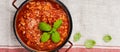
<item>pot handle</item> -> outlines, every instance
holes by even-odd
[[[71,49],[73,45],[71,41],[68,41],[68,42],[70,45],[71,46],[64,51],[67,52]],[[59,52],[59,50],[56,51]]]
[[[14,0],[12,3],[13,7],[15,7],[17,10],[18,8],[15,4],[15,2],[18,0]]]
[[[69,41],[67,42],[71,45],[70,46],[68,49],[67,48],[65,52],[67,52],[71,49],[73,45],[71,41]]]

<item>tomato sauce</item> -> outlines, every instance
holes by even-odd
[[[61,45],[68,36],[69,23],[67,14],[65,12],[59,4],[49,1],[30,1],[28,2],[22,6],[22,7],[18,12],[16,18],[16,30],[21,40],[28,46],[36,50],[42,50],[40,51],[48,50],[52,50],[56,48]],[[44,43],[40,41],[41,36],[43,32],[38,28],[38,24],[41,22],[45,22],[49,24],[52,28],[54,22],[59,19],[62,19],[63,20],[62,24],[58,30],[57,30],[60,34],[60,41],[58,43],[54,43],[50,38],[47,42],[44,42]]]

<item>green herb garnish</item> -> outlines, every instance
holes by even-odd
[[[94,40],[86,40],[84,44],[86,48],[93,48],[96,43]]]
[[[52,40],[54,43],[58,43],[60,40],[60,34],[56,31],[60,26],[62,24],[62,20],[61,19],[57,20],[56,22],[54,22],[52,30],[49,32],[52,33]]]
[[[112,39],[112,37],[108,34],[103,37],[104,42],[110,42]]]
[[[73,38],[74,38],[74,42],[78,41],[81,37],[81,34],[80,33],[76,33]]]
[[[44,32],[41,37],[41,41],[43,42],[47,42],[50,38],[50,34],[46,32]]]
[[[62,20],[60,19],[55,22],[54,23],[53,28],[57,29],[58,28],[59,28],[62,23]]]
[[[48,24],[44,22],[40,22],[39,27],[40,30],[45,31],[50,31],[51,30],[51,26]]]
[[[51,28],[51,26],[48,24],[44,22],[40,22],[39,27],[40,30],[42,30],[44,33],[42,34],[41,39],[42,42],[45,42],[48,41],[50,39],[50,34],[51,34],[51,38],[54,43],[58,43],[60,41],[60,35],[59,32],[57,32],[57,29],[60,27],[61,24],[62,24],[62,20],[60,19],[55,22],[54,21],[53,28]],[[47,32],[44,32],[44,31],[47,31]],[[48,33],[47,33],[48,32]]]
[[[56,43],[60,41],[60,35],[56,30],[53,34],[52,32],[52,37],[51,38],[54,43]]]

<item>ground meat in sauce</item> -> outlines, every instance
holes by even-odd
[[[39,50],[51,50],[61,45],[62,43],[63,41],[64,43],[64,38],[65,40],[68,34],[68,26],[69,28],[68,23],[69,25],[68,20],[66,13],[64,11],[58,4],[46,1],[31,1],[29,2],[28,3],[24,5],[22,9],[20,9],[19,14],[17,14],[16,24],[16,28],[18,33],[20,37],[23,41],[25,44],[34,49]],[[62,26],[61,24],[60,29],[59,27],[57,31],[60,33],[61,40],[59,41],[61,42],[55,43],[50,40],[49,40],[46,42],[45,43],[41,42],[40,43],[40,38],[43,32],[39,30],[41,29],[38,28],[38,24],[41,22],[45,22],[51,25],[52,28],[54,22],[59,19],[62,19],[63,21]]]

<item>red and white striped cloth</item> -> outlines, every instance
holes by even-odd
[[[120,49],[107,49],[103,48],[105,49],[101,48],[94,48],[90,49],[82,48],[72,48],[67,52],[120,52]],[[30,52],[28,51],[24,48],[12,48],[14,49],[10,48],[0,48],[0,52]],[[63,48],[58,51],[62,52],[65,52],[66,48]]]

